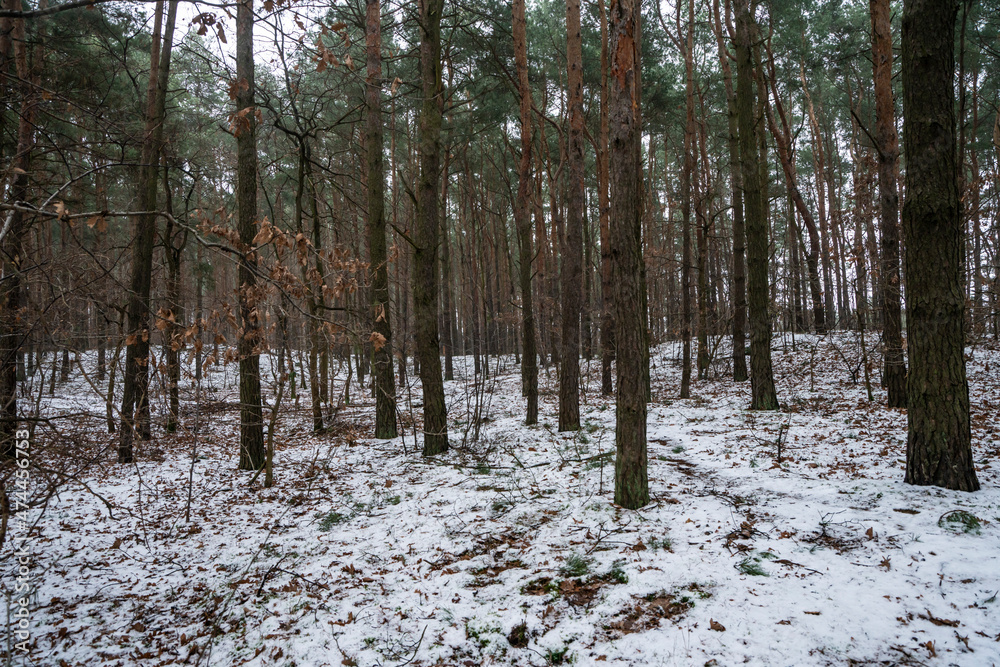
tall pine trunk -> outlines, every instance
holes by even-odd
[[[965,336],[961,210],[956,145],[954,37],[958,0],[904,0],[902,31],[903,137],[907,163],[902,223],[906,253],[909,373],[908,380],[908,438],[905,482],[917,485],[935,485],[955,490],[972,491],[980,489],[972,461],[969,394],[964,355]]]
[[[538,422],[538,376],[535,322],[532,289],[532,231],[530,210],[531,166],[532,139],[531,132],[531,93],[528,75],[525,6],[525,0],[512,0],[514,52],[520,99],[521,151],[518,172],[518,190],[514,209],[515,225],[519,242],[519,277],[522,307],[522,391],[527,400],[525,423],[529,426]]]
[[[601,49],[600,54],[601,80],[600,129],[598,155],[598,179],[599,231],[601,250],[601,284],[602,306],[600,334],[602,373],[601,393],[607,397],[613,392],[612,363],[614,359],[614,307],[613,284],[611,278],[610,242],[609,155],[609,85],[608,74],[609,66],[607,14],[605,0],[598,0],[601,35]]]
[[[646,357],[645,313],[642,308],[642,268],[641,217],[642,209],[640,39],[640,0],[611,0],[609,15],[611,66],[609,105],[611,177],[611,256],[612,278],[615,285],[615,310],[617,367],[616,410],[615,502],[628,509],[637,509],[649,503],[646,428],[646,390],[642,365]]]
[[[263,292],[256,284],[256,257],[252,249],[256,230],[257,206],[257,155],[256,140],[257,110],[254,105],[253,13],[252,0],[241,0],[237,6],[236,35],[236,76],[237,84],[235,125],[237,144],[236,198],[237,208],[237,230],[241,242],[247,249],[240,257],[238,274],[239,286],[240,334],[238,339],[240,411],[240,446],[239,469],[244,470],[258,470],[265,464],[265,455],[259,362],[259,351],[262,344]]]
[[[739,126],[739,139],[745,211],[748,274],[747,279],[751,348],[751,410],[773,410],[779,407],[774,383],[771,356],[771,331],[769,307],[768,267],[769,257],[769,229],[758,145],[760,134],[760,110],[765,100],[754,101],[754,66],[750,48],[756,32],[748,4],[750,0],[736,0],[736,22],[737,106]]]
[[[397,438],[395,383],[391,353],[392,345],[384,204],[383,129],[380,106],[381,50],[380,0],[367,0],[366,23],[367,68],[366,91],[366,135],[368,227],[371,278],[372,338],[376,401],[375,438],[386,439]]]
[[[901,328],[901,311],[898,178],[899,148],[895,122],[892,86],[892,44],[889,0],[870,0],[875,99],[881,243],[881,296],[884,355],[884,380],[887,390],[889,407],[897,408],[906,407],[906,368],[903,355]]]
[[[732,221],[732,233],[733,237],[731,285],[733,350],[733,381],[742,382],[749,378],[746,362],[746,347],[745,343],[747,310],[746,293],[745,242],[743,193],[739,149],[738,116],[731,67],[729,63],[730,56],[723,38],[723,21],[719,9],[719,0],[713,0],[713,9],[717,42],[727,102],[728,140],[731,193]],[[730,24],[728,1],[726,7],[726,23]]]
[[[580,318],[582,307],[582,233],[584,221],[585,192],[584,185],[584,157],[583,68],[579,0],[567,0],[566,5],[569,129],[567,153],[569,170],[566,225],[561,264],[562,301],[561,354],[562,367],[559,377],[559,431],[579,430],[580,426],[579,388],[580,338]]]
[[[439,233],[440,137],[442,121],[443,89],[441,77],[440,28],[443,0],[420,0],[420,67],[423,90],[423,101],[419,119],[420,171],[417,198],[416,242],[413,255],[413,288],[416,354],[419,365],[424,405],[424,437],[423,454],[428,457],[448,450],[447,417],[440,361],[437,313],[438,309],[438,253]]]

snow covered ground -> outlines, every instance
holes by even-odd
[[[558,433],[554,370],[542,371],[541,424],[526,429],[517,368],[511,359],[493,360],[489,379],[476,384],[462,359],[448,391],[452,450],[433,460],[422,459],[413,417],[419,418],[419,386],[402,390],[403,437],[388,442],[372,440],[372,401],[341,407],[329,431],[313,435],[307,395],[285,403],[277,422],[274,488],[236,470],[238,433],[234,366],[218,370],[199,409],[186,385],[182,432],[142,445],[135,465],[115,465],[115,438],[106,434],[104,401],[75,368],[72,379],[41,399],[43,416],[76,415],[59,424],[62,439],[39,425],[37,455],[72,457],[73,464],[44,508],[33,508],[31,650],[27,657],[5,645],[14,665],[537,665],[556,664],[683,665],[1000,664],[1000,477],[994,464],[1000,453],[1000,349],[970,348],[974,457],[983,491],[969,494],[902,484],[907,417],[887,408],[874,371],[874,401],[869,403],[860,375],[853,334],[832,336],[775,339],[776,376],[782,412],[748,412],[749,383],[735,385],[718,364],[718,377],[694,383],[691,400],[677,400],[680,372],[675,346],[653,351],[653,395],[648,424],[651,504],[636,512],[613,505],[614,404],[599,393],[599,362],[588,364],[580,433]],[[18,569],[7,544],[0,565],[3,590],[10,599]],[[163,398],[156,398],[154,420],[163,413]]]

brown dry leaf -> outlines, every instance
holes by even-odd
[[[929,621],[935,625],[939,626],[958,627],[961,623],[956,620],[951,620],[934,617],[932,613],[928,610],[925,610],[927,615],[917,615],[922,619]]]
[[[713,619],[710,619],[710,626],[711,630],[722,632],[726,630],[725,626],[718,622]]]

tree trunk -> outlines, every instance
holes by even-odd
[[[736,22],[737,104],[739,127],[739,138],[746,224],[748,273],[747,280],[751,346],[751,410],[773,410],[779,407],[774,383],[771,356],[771,329],[769,308],[768,265],[769,257],[768,224],[760,159],[758,150],[760,110],[764,105],[764,99],[755,106],[753,61],[750,46],[756,33],[748,5],[749,0],[736,0]]]
[[[187,231],[180,231],[181,240],[179,245],[174,245],[174,231],[172,221],[168,220],[164,236],[164,252],[168,270],[165,300],[168,311],[162,324],[164,337],[164,355],[166,363],[168,402],[168,411],[166,425],[167,432],[175,432],[179,424],[179,388],[181,372],[180,357],[184,341],[184,313],[182,297],[182,288],[181,267],[183,251],[187,238]],[[167,168],[164,165],[163,176],[167,212],[173,215],[172,201]]]
[[[254,105],[253,11],[252,0],[241,0],[237,6],[236,33],[237,37],[236,60],[236,75],[237,85],[235,126],[237,143],[237,170],[236,177],[237,229],[241,242],[246,248],[240,257],[238,274],[239,284],[240,333],[238,338],[240,411],[240,452],[239,469],[244,470],[258,470],[264,465],[266,456],[264,443],[259,360],[260,349],[263,345],[261,323],[263,319],[264,291],[256,285],[256,254],[253,250],[253,240],[256,234],[257,202],[257,159],[256,136],[257,110]]]
[[[441,79],[440,28],[443,0],[420,0],[420,66],[423,91],[423,102],[420,114],[420,173],[417,197],[416,245],[414,255],[413,293],[414,297],[416,354],[419,362],[424,405],[424,456],[436,455],[448,450],[447,417],[440,361],[437,318],[438,302],[438,263],[437,259],[439,236],[440,133],[442,121],[443,92]]]
[[[22,290],[21,268],[24,252],[24,238],[26,226],[23,211],[14,210],[8,213],[4,225],[6,232],[2,245],[2,272],[3,280],[0,284],[0,457],[12,460],[16,455],[16,436],[18,424],[17,389],[17,362],[25,334],[20,323],[21,312],[26,304]],[[9,42],[13,40],[13,51],[21,101],[18,122],[16,155],[12,162],[16,174],[10,187],[10,202],[14,204],[23,203],[27,196],[32,153],[35,141],[34,122],[37,99],[34,83],[38,81],[29,70],[28,55],[28,43],[25,37],[24,19],[15,19],[5,24],[12,34],[0,36]],[[13,0],[9,6],[15,11],[22,11],[21,0]],[[0,55],[6,57],[6,45]]]
[[[691,204],[693,196],[692,180],[695,168],[694,143],[694,126],[693,19],[693,0],[689,0],[689,17],[684,49],[686,93],[684,140],[684,156],[681,177],[682,234],[683,238],[682,263],[682,375],[679,398],[690,398],[691,366],[692,305],[692,287],[691,282],[692,260],[692,246],[691,229],[692,225]]]
[[[148,388],[150,355],[149,328],[152,260],[155,235],[156,215],[147,214],[135,217],[130,288],[126,310],[127,314],[126,361],[123,382],[123,396],[119,434],[118,463],[129,463],[133,462],[133,444],[136,433],[148,438]],[[150,77],[147,89],[146,120],[138,189],[138,209],[147,213],[156,209],[158,168],[162,142],[164,112],[173,34],[178,0],[170,0],[161,44],[159,28],[163,13],[163,0],[157,3],[151,55]]]
[[[611,255],[612,279],[615,285],[615,313],[617,353],[615,496],[616,503],[628,509],[637,509],[649,503],[646,436],[646,394],[642,366],[646,341],[640,279],[642,274],[643,256],[641,244],[641,136],[640,33],[638,0],[612,0],[609,13],[611,68],[609,105],[611,176]]]
[[[522,391],[527,400],[526,425],[536,424],[538,420],[538,373],[535,322],[532,293],[532,231],[530,210],[531,166],[532,139],[531,132],[531,93],[528,75],[525,8],[525,0],[513,0],[512,4],[515,65],[518,79],[520,106],[521,153],[518,171],[518,190],[514,210],[515,222],[519,243],[519,278],[522,307]]]
[[[451,251],[447,216],[448,202],[449,167],[451,152],[446,150],[442,182],[442,197],[444,213],[441,217],[441,226],[442,239],[441,243],[442,263],[441,269],[442,283],[442,316],[444,333],[442,342],[445,358],[444,381],[454,381],[454,352],[455,330],[452,288]]]
[[[569,168],[566,229],[563,242],[561,272],[562,302],[561,355],[562,366],[559,378],[559,431],[580,430],[579,386],[580,340],[580,317],[582,306],[582,235],[585,200],[584,179],[584,154],[583,71],[579,0],[567,0],[566,5],[569,125],[568,144],[568,164]]]
[[[956,158],[956,129],[954,81],[954,37],[958,0],[905,0],[902,21],[902,71],[904,122],[904,149],[907,155],[906,196],[902,212],[908,286],[908,438],[905,482],[918,485],[935,485],[955,490],[972,491],[980,489],[972,461],[969,394],[964,357],[965,300],[962,282],[962,231]]]
[[[376,397],[375,437],[382,439],[397,438],[395,383],[391,353],[392,345],[384,204],[383,129],[380,106],[381,52],[380,0],[367,0],[366,25],[367,65],[366,94],[366,135],[368,222],[371,280],[371,289],[373,365]]]
[[[714,24],[727,101],[728,141],[730,168],[733,245],[731,284],[733,351],[733,377],[736,382],[746,381],[749,377],[746,364],[746,307],[745,233],[744,226],[743,193],[739,151],[738,116],[729,60],[730,56],[723,38],[723,24],[718,0],[713,0]],[[726,6],[726,23],[729,23],[729,2]]]
[[[874,78],[880,212],[881,250],[881,295],[884,355],[884,380],[888,394],[888,406],[894,408],[906,407],[906,368],[903,355],[901,328],[900,252],[898,214],[899,209],[898,178],[899,149],[895,121],[892,87],[892,45],[889,0],[870,0]]]
[[[601,84],[600,129],[598,156],[598,195],[601,256],[601,286],[602,302],[601,325],[602,375],[602,395],[609,396],[613,392],[612,371],[612,362],[614,358],[614,307],[613,284],[611,278],[610,242],[609,157],[609,84],[608,76],[609,66],[607,13],[604,0],[598,0],[601,32]]]

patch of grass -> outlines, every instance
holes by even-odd
[[[317,514],[317,518],[321,520],[318,527],[320,531],[327,532],[331,530],[333,526],[338,525],[350,518],[350,517],[332,510],[325,514],[321,513]]]
[[[491,469],[489,465],[484,462],[480,462],[476,467],[474,471],[476,475],[488,475],[491,473]]]
[[[672,540],[667,536],[660,538],[654,537],[648,538],[645,542],[650,549],[654,551],[661,549],[672,553]]]
[[[574,662],[573,655],[567,655],[570,646],[564,646],[559,649],[549,649],[546,651],[545,658],[549,664],[554,665],[570,664]]]
[[[625,584],[629,581],[628,576],[622,567],[624,562],[623,560],[615,560],[608,572],[600,578],[606,582],[621,584]]]
[[[981,532],[981,522],[978,517],[964,510],[955,510],[942,515],[938,522],[939,527],[954,531],[960,531],[967,534],[974,534],[979,535]]]
[[[574,552],[568,557],[563,565],[560,569],[560,574],[566,577],[581,577],[588,574],[593,563],[593,559],[586,557]]]
[[[494,514],[498,514],[502,513],[512,507],[513,503],[506,499],[498,499],[492,502],[491,508]]]
[[[478,645],[480,649],[484,649],[490,644],[492,640],[489,635],[502,633],[501,627],[497,624],[492,624],[485,622],[476,625],[473,621],[467,621],[465,626],[466,636],[467,639],[473,641]]]
[[[680,445],[676,445],[678,446],[673,447],[672,452],[675,454],[679,454],[684,451],[684,447]]]

